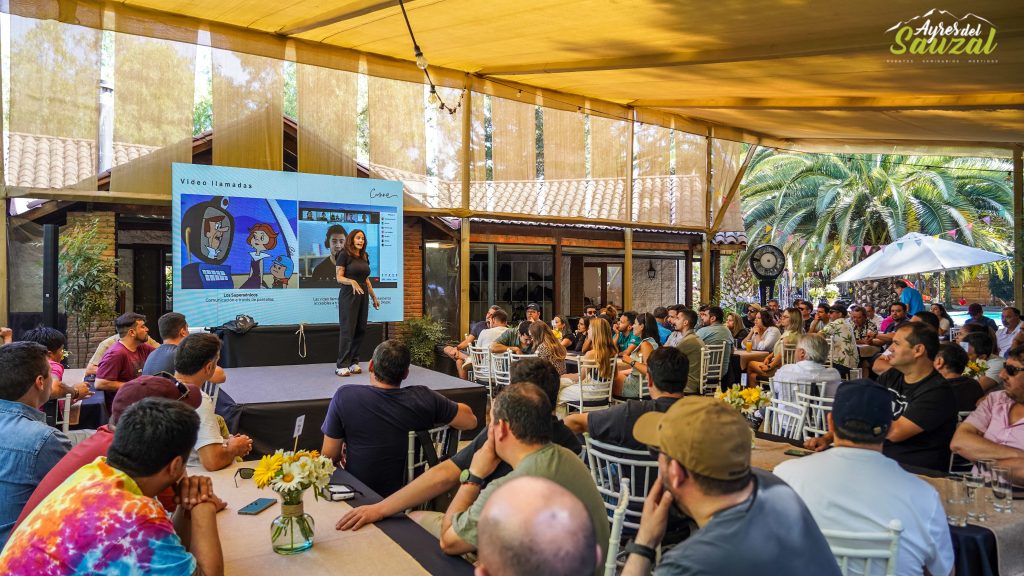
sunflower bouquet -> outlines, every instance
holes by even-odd
[[[975,378],[986,373],[989,368],[987,362],[981,359],[976,359],[968,362],[963,375],[968,377]]]
[[[299,451],[295,452],[278,450],[274,454],[263,456],[256,468],[253,477],[256,486],[261,489],[268,487],[281,494],[287,504],[290,496],[298,496],[301,500],[301,493],[311,487],[315,487],[314,495],[318,496],[320,490],[328,484],[335,467],[329,458],[322,456],[316,451]]]
[[[761,387],[750,387],[744,388],[739,385],[734,385],[723,393],[719,391],[715,393],[715,398],[724,401],[745,416],[749,418],[755,416],[758,410],[770,404],[770,397],[762,393]]]

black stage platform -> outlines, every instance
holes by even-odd
[[[227,382],[222,385],[217,410],[225,419],[231,432],[249,435],[254,440],[252,458],[271,453],[277,449],[292,449],[295,419],[302,414],[306,415],[304,428],[299,440],[299,449],[321,449],[323,436],[320,430],[326,415],[330,400],[340,385],[368,385],[370,381],[363,362],[363,374],[342,378],[334,374],[334,363],[281,366],[270,366],[239,368],[226,368]],[[454,401],[466,403],[472,408],[480,426],[485,422],[486,388],[477,384],[412,365],[408,379],[402,385],[424,385]],[[464,438],[472,438],[476,431],[463,433]]]

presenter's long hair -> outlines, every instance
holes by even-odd
[[[367,241],[365,233],[360,229],[351,230],[346,238],[345,243],[345,251],[353,258],[367,260],[368,262],[368,256],[366,252]],[[357,235],[362,235],[364,244],[362,249],[360,250],[355,247],[354,241]]]

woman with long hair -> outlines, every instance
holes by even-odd
[[[577,328],[574,337],[574,343],[571,349],[578,354],[585,354],[590,348],[590,341],[588,337],[589,326],[591,321],[594,317],[586,316],[581,316],[577,324]]]
[[[530,324],[528,331],[531,338],[535,346],[534,351],[540,359],[546,360],[554,365],[560,376],[565,374],[566,368],[565,364],[566,350],[559,340],[555,336],[551,328],[544,321],[536,321]]]
[[[270,224],[262,223],[257,223],[250,229],[246,242],[253,250],[250,254],[251,260],[250,275],[238,288],[247,289],[266,288],[264,277],[263,259],[270,257],[269,251],[276,247],[278,235]]]
[[[359,351],[362,339],[365,333],[368,314],[368,297],[372,299],[374,308],[379,309],[380,305],[369,279],[370,267],[366,250],[366,235],[361,229],[351,230],[346,239],[344,249],[336,258],[336,278],[340,286],[338,302],[339,310],[339,353],[336,365],[336,375],[344,377],[363,372],[359,366]]]
[[[575,343],[575,335],[569,325],[568,321],[564,315],[557,315],[552,318],[552,331],[557,338],[567,350],[571,349]]]
[[[763,362],[751,361],[748,365],[748,384],[752,386],[756,384],[758,378],[767,378],[773,375],[782,364],[784,346],[795,347],[800,337],[803,333],[803,322],[801,312],[796,308],[786,308],[783,312],[780,321],[783,332],[774,344],[772,352]]]
[[[603,317],[594,317],[590,319],[586,340],[591,343],[591,348],[580,359],[580,365],[588,364],[597,366],[598,377],[605,380],[612,379],[615,373],[615,366],[611,363],[619,353],[609,323]],[[561,379],[562,387],[559,393],[558,400],[559,405],[579,400],[579,389],[576,385],[579,379],[580,374],[569,374]]]
[[[645,361],[654,350],[658,348],[659,334],[657,328],[657,321],[651,313],[646,313],[638,315],[633,327],[633,334],[642,340],[633,350],[628,357],[627,369],[618,371],[613,387],[613,395],[618,397],[635,398],[640,399],[640,395],[642,380],[647,378],[647,366]]]
[[[941,340],[949,340],[949,332],[952,327],[956,325],[943,305],[938,303],[933,303],[931,306],[931,312],[939,318],[939,335]]]
[[[734,341],[739,342],[743,340],[749,334],[749,330],[745,327],[742,319],[740,315],[734,312],[729,312],[726,317],[726,326],[730,331],[733,337]]]
[[[775,325],[772,313],[768,310],[762,310],[756,315],[754,326],[742,343],[750,342],[753,350],[762,351],[771,351],[781,337],[781,331]]]

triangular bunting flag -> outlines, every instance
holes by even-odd
[[[986,224],[990,224],[991,222],[991,217],[987,216],[981,219]]]
[[[973,230],[974,223],[968,223],[966,227],[969,230]]]
[[[856,252],[857,248],[856,246],[850,246],[849,249],[852,252]]]
[[[872,247],[873,246],[867,245],[866,245],[863,247],[866,255],[868,255],[871,253]]]
[[[958,231],[955,229],[953,229],[949,231],[949,233],[951,236],[951,237],[955,239]]]
[[[898,250],[900,250],[901,251],[903,247],[903,243],[902,242],[898,242],[896,243]]]
[[[915,242],[917,246],[921,246],[922,242],[920,239],[915,239]]]

